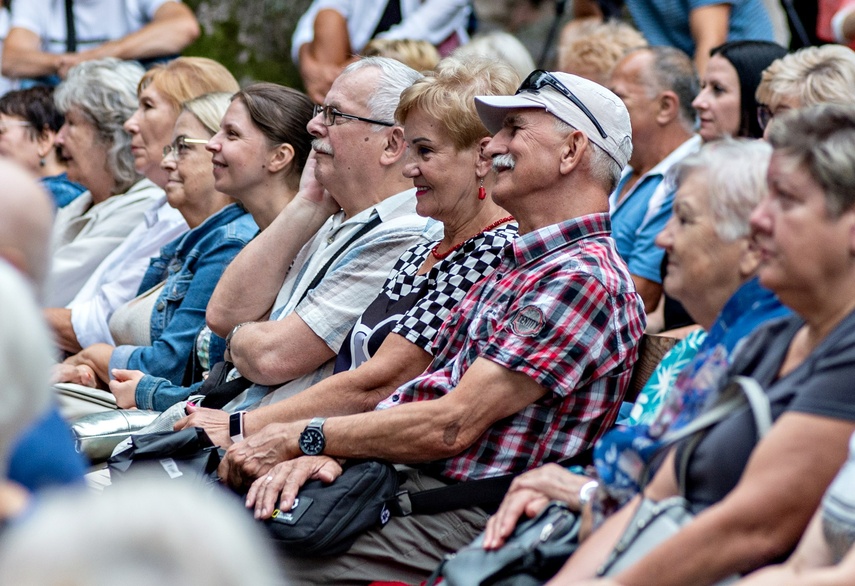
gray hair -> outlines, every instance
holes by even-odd
[[[824,190],[827,210],[834,218],[855,205],[855,105],[822,104],[808,108],[786,112],[776,119],[769,129],[769,141],[774,149],[782,151],[808,170],[811,176]]]
[[[72,108],[79,108],[96,129],[98,137],[108,147],[107,168],[116,180],[115,193],[122,193],[141,178],[135,169],[130,146],[131,137],[122,126],[138,107],[137,87],[144,72],[139,64],[114,58],[105,59],[84,62],[71,69],[66,80],[61,83],[55,92],[55,101],[59,109],[66,113]]]
[[[677,96],[679,100],[681,119],[686,127],[691,130],[695,127],[697,114],[692,105],[694,99],[700,91],[699,81],[691,59],[682,51],[672,47],[656,46],[635,50],[650,52],[653,58],[646,84],[652,97],[663,91],[673,91]]]
[[[717,235],[725,242],[731,242],[750,235],[750,214],[767,192],[766,173],[772,151],[771,147],[763,141],[728,137],[705,145],[696,153],[685,158],[673,169],[673,179],[679,185],[689,175],[696,172],[704,173],[708,190],[708,196]]]
[[[182,110],[191,114],[210,132],[212,136],[219,131],[221,121],[231,102],[232,93],[226,92],[210,92],[189,100],[182,105]]]
[[[38,584],[42,586],[144,586],[154,584],[204,584],[208,586],[270,586],[286,583],[276,566],[276,554],[260,523],[254,521],[237,499],[216,487],[205,489],[200,484],[180,478],[174,480],[142,474],[101,493],[81,489],[48,494],[31,515],[4,534],[3,550],[0,554],[0,584]],[[187,550],[188,543],[205,555],[204,562]]]
[[[622,171],[620,165],[604,150],[598,145],[588,140],[590,157],[589,160],[589,167],[592,178],[603,186],[609,194],[615,189],[619,181]],[[568,135],[577,129],[562,120],[555,117],[554,128],[560,133],[564,135]],[[628,160],[632,150],[632,146],[631,141],[626,141],[620,145],[621,150],[625,151],[627,160]]]
[[[381,74],[376,86],[367,100],[367,104],[372,118],[383,121],[395,122],[395,114],[402,92],[424,76],[420,73],[400,62],[393,59],[381,57],[366,57],[347,66],[341,74],[346,75],[370,67],[379,69]],[[379,131],[386,128],[380,125],[373,125],[374,129]]]
[[[51,395],[48,374],[53,363],[51,339],[35,299],[34,291],[22,274],[4,261],[0,261],[0,360],[0,406],[0,457],[5,475],[9,454],[24,429],[48,408]]]

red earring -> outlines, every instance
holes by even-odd
[[[479,200],[482,200],[486,199],[486,190],[483,184],[485,179],[481,178],[480,181],[478,191],[478,196]]]

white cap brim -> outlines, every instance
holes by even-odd
[[[547,109],[547,105],[536,100],[537,95],[529,93],[522,93],[510,96],[475,96],[475,102],[476,110],[480,118],[484,125],[491,134],[496,134],[502,127],[508,109],[533,108]]]

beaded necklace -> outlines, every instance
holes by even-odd
[[[452,247],[447,251],[439,254],[438,250],[442,242],[438,243],[431,251],[432,256],[438,260],[444,259],[463,246],[467,241],[472,239],[503,224],[514,220],[513,216],[506,216],[488,225],[479,232],[468,239],[460,242]]]

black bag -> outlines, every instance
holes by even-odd
[[[374,527],[386,525],[391,516],[391,508],[398,488],[398,474],[392,465],[382,461],[370,460],[345,463],[343,474],[330,484],[315,480],[306,483],[301,489],[290,511],[275,510],[272,517],[264,522],[271,535],[288,553],[307,555],[337,555],[347,551],[360,534]]]
[[[209,487],[218,484],[217,470],[222,455],[202,428],[189,428],[182,430],[131,436],[132,446],[107,460],[112,482],[120,482],[142,470],[150,475],[167,476],[172,479],[180,478],[197,482]]]
[[[483,533],[471,543],[454,554],[446,556],[427,582],[428,586],[434,585],[441,578],[446,586],[526,586],[543,584],[554,575],[578,546],[580,518],[563,504],[553,501],[536,517],[520,522],[502,547],[497,550],[485,550],[482,545]]]

